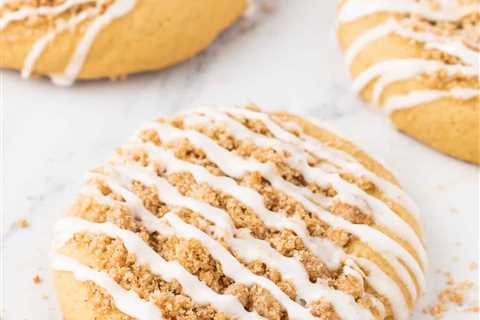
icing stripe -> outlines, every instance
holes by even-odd
[[[315,284],[310,282],[303,267],[296,259],[285,257],[276,252],[266,241],[255,239],[243,230],[240,230],[235,238],[227,235],[224,238],[239,255],[247,260],[255,259],[251,257],[256,257],[260,260],[265,262],[270,266],[278,267],[278,271],[282,274],[282,279],[291,279],[297,290],[297,294],[308,302],[312,302],[320,298],[332,303],[337,313],[346,319],[371,319],[371,315],[363,307],[356,305],[351,296],[322,284],[319,279]],[[113,181],[108,181],[109,188],[122,195],[132,209],[145,224],[149,230],[165,233],[165,226],[161,223],[162,219],[157,219],[147,210],[143,206],[140,199],[134,194],[122,187],[117,185]],[[83,193],[95,196],[96,199],[102,202],[98,197],[98,189],[88,189]],[[282,263],[274,261],[280,259]],[[288,264],[282,267],[283,262]],[[200,169],[207,170],[200,166],[199,166]],[[213,232],[217,234],[221,234],[221,232]],[[203,215],[204,211],[198,212]]]
[[[97,271],[81,264],[75,260],[69,257],[57,254],[53,257],[52,268],[57,271],[71,272],[78,281],[91,281],[105,290],[110,294],[117,308],[122,312],[134,318],[145,320],[156,320],[163,319],[162,315],[156,306],[152,303],[141,299],[135,292],[125,290],[112,279],[110,277],[107,273]]]
[[[81,40],[77,45],[75,51],[63,73],[64,74],[56,74],[50,76],[53,82],[58,85],[71,85],[80,73],[92,45],[97,35],[101,30],[103,28],[109,24],[114,20],[125,15],[133,9],[136,3],[136,0],[116,0],[106,11],[89,25]]]
[[[396,110],[405,108],[409,108],[414,107],[420,104],[426,103],[437,100],[443,98],[449,98],[461,100],[469,100],[478,97],[479,93],[479,89],[461,88],[453,88],[447,91],[441,90],[423,90],[413,91],[405,95],[393,96],[388,99],[385,104],[385,110],[390,113]]]
[[[339,150],[331,148],[327,148],[314,138],[304,134],[301,139],[284,130],[267,116],[260,113],[249,110],[241,109],[240,108],[224,110],[228,113],[235,113],[239,115],[258,120],[263,121],[271,132],[276,132],[275,136],[280,139],[289,141],[294,145],[302,145],[307,150],[316,156],[321,159],[326,159],[337,165],[344,166],[349,173],[354,172],[363,175],[391,193],[392,199],[398,200],[408,211],[414,215],[418,223],[419,215],[418,208],[409,197],[402,192],[398,192],[388,184],[384,182],[377,176],[362,167],[363,166],[347,154]],[[344,160],[350,158],[352,161]],[[302,128],[296,128],[299,130]]]
[[[139,264],[147,264],[152,272],[158,275],[164,280],[169,282],[176,280],[180,283],[184,292],[198,303],[203,304],[211,304],[216,310],[225,313],[228,317],[243,319],[257,319],[262,318],[255,312],[248,312],[244,308],[234,296],[226,294],[224,295],[218,294],[183,268],[183,266],[177,261],[166,261],[133,232],[122,229],[110,223],[94,223],[76,218],[65,218],[57,223],[56,245],[62,246],[77,233],[86,232],[97,234],[104,234],[110,237],[121,239],[127,250],[135,255],[136,259]],[[167,231],[169,227],[159,220],[158,223],[161,228],[157,229],[161,234]],[[138,317],[141,319],[159,319],[152,316],[153,317]]]
[[[270,280],[256,275],[251,272],[242,265],[220,244],[198,229],[191,225],[187,224],[175,215],[170,214],[166,214],[165,218],[171,225],[175,231],[175,235],[187,238],[195,239],[201,242],[203,246],[207,248],[210,253],[216,260],[221,262],[223,272],[229,277],[233,279],[238,283],[243,283],[248,285],[252,285],[256,284],[268,290],[275,299],[280,302],[282,306],[286,309],[289,319],[307,320],[308,319],[314,320],[315,318],[309,311],[309,310],[294,302]]]
[[[295,159],[296,163],[287,162],[293,167],[301,172],[308,181],[313,181],[327,187],[329,183],[334,186],[340,196],[337,199],[355,206],[361,207],[367,207],[366,211],[372,211],[378,223],[389,227],[397,232],[414,247],[419,254],[422,264],[426,265],[426,254],[421,243],[408,224],[402,220],[382,202],[375,198],[370,196],[355,185],[346,183],[337,175],[330,175],[326,174],[317,168],[311,168],[306,163],[306,159]],[[230,112],[261,120],[278,137],[279,136],[298,145],[302,143],[299,139],[277,125],[265,114],[242,109],[235,109]],[[306,188],[297,188],[290,184],[292,189],[299,191],[298,193],[303,194],[309,199],[319,198]],[[362,199],[366,202],[366,206],[362,206],[356,199]],[[290,149],[289,152],[294,155],[299,155],[298,151]],[[289,188],[283,187],[279,187],[284,191]],[[316,212],[312,206],[312,212]],[[237,126],[235,132],[239,131]]]
[[[425,43],[425,47],[428,49],[436,49],[447,54],[457,57],[467,64],[472,66],[478,70],[479,65],[478,58],[478,53],[464,45],[462,42],[452,40],[447,42],[443,39],[431,33],[425,32],[417,32],[409,30],[401,26],[399,22],[391,18],[384,23],[377,26],[366,31],[357,37],[349,46],[345,53],[345,58],[347,66],[350,68],[354,60],[360,52],[364,49],[372,42],[388,35],[394,33],[406,38]]]
[[[65,23],[59,23],[56,28],[40,38],[36,41],[26,57],[21,73],[23,78],[29,78],[33,70],[35,64],[41,55],[44,51],[47,45],[53,41],[58,34],[68,29],[71,29],[75,27],[80,23],[85,20],[93,16],[98,13],[98,9],[95,8],[82,11],[76,16],[72,18]]]
[[[413,0],[350,0],[343,4],[338,15],[339,22],[350,22],[366,16],[382,12],[405,13],[410,13],[422,16],[428,19],[444,21],[457,21],[463,17],[478,11],[478,4],[460,6],[452,4],[451,6],[445,6],[440,10],[436,11],[430,8],[425,4],[421,4]]]
[[[450,65],[448,66],[436,61],[412,58],[413,59],[399,59],[382,61],[372,66],[364,71],[354,79],[353,88],[356,92],[361,92],[370,82],[379,77],[381,78],[387,76],[392,82],[398,79],[401,80],[405,74],[410,74],[410,72],[414,74],[429,73],[436,70],[444,70],[449,74],[462,74],[468,76],[475,76],[475,69],[458,65]],[[391,83],[390,80],[386,84]]]
[[[277,188],[303,205],[308,210],[318,215],[320,219],[348,229],[360,238],[368,241],[368,243],[381,252],[385,249],[385,242],[391,244],[395,249],[390,248],[396,256],[401,258],[415,275],[418,283],[423,291],[424,278],[423,273],[417,261],[400,245],[383,234],[370,227],[360,229],[348,222],[340,218],[336,217],[325,211],[321,211],[319,207],[307,199],[302,193],[310,191],[305,188],[299,188],[292,184],[285,181],[279,176],[275,174],[275,170],[271,164],[264,164],[249,160],[245,160],[225,150],[209,138],[195,131],[185,130],[181,131],[169,125],[155,123],[151,125],[151,128],[157,130],[161,140],[172,141],[179,138],[188,138],[191,143],[196,147],[204,151],[210,160],[216,163],[222,171],[233,177],[242,177],[251,171],[257,171],[261,173],[263,177],[270,181],[273,187]],[[401,279],[407,283],[411,283],[411,279],[408,277]],[[392,257],[385,257],[389,262],[394,263]],[[414,297],[418,296],[415,289],[411,294]],[[363,231],[369,233],[369,237],[360,233]],[[215,159],[221,159],[222,161],[215,161]],[[408,288],[412,288],[411,284]]]
[[[52,16],[57,15],[63,13],[68,10],[75,6],[95,2],[95,0],[68,0],[63,3],[57,6],[46,6],[35,8],[36,7],[28,8],[23,8],[16,11],[7,13],[0,18],[0,30],[4,29],[11,23],[15,21],[19,21],[32,16],[38,16],[45,15]],[[4,4],[0,2],[0,6]]]
[[[290,166],[300,172],[307,181],[316,183],[322,186],[327,186],[330,184],[335,188],[338,194],[333,199],[333,201],[343,202],[363,209],[366,212],[371,212],[378,224],[394,230],[403,238],[412,245],[422,261],[422,265],[426,266],[427,262],[426,253],[420,240],[408,224],[382,202],[368,194],[353,184],[347,183],[336,174],[329,174],[324,172],[318,168],[313,168],[308,165],[306,155],[303,151],[281,143],[277,140],[265,138],[264,136],[248,134],[249,130],[238,123],[234,124],[234,120],[224,122],[232,132],[233,136],[237,136],[242,139],[250,140],[263,146],[276,148],[278,150],[290,152],[292,161],[286,161]],[[312,193],[304,189],[303,192],[307,198],[319,201],[325,208],[331,205],[332,200]]]
[[[382,94],[389,85],[397,81],[410,79],[422,74],[433,74],[439,72],[444,72],[449,76],[460,75],[466,77],[474,77],[477,75],[477,71],[473,68],[460,65],[449,65],[436,61],[419,59],[418,61],[411,59],[402,62],[399,60],[396,64],[396,68],[378,78],[374,85],[372,100],[376,105],[380,104]]]
[[[293,230],[300,237],[307,247],[327,265],[332,268],[338,267],[343,255],[328,239],[321,239],[309,236],[308,231],[304,223],[297,219],[290,219],[278,213],[268,210],[265,206],[263,198],[258,192],[253,189],[241,186],[233,179],[226,177],[218,177],[213,175],[205,168],[176,158],[171,152],[160,149],[152,145],[145,146],[154,160],[159,159],[166,167],[167,172],[172,173],[185,171],[191,173],[198,183],[206,183],[212,187],[232,195],[248,207],[254,210],[255,214],[259,217],[266,226],[281,230],[287,228]]]
[[[209,174],[207,179],[203,180],[201,175],[200,166],[198,171],[191,171],[201,181],[207,181],[216,187],[223,186],[222,190],[232,190],[236,191],[235,195],[244,199],[250,196],[252,200],[247,202],[255,201],[255,211],[267,226],[282,230],[286,228],[295,232],[312,252],[325,260],[325,264],[333,268],[337,267],[343,257],[343,252],[334,246],[329,240],[310,237],[304,223],[300,220],[290,219],[278,214],[266,210],[262,210],[263,202],[253,190],[239,187],[232,182],[226,179],[220,179],[224,181],[215,181],[215,177]],[[135,179],[145,184],[156,187],[161,201],[174,206],[186,207],[201,214],[211,221],[219,220],[216,215],[221,216],[223,221],[218,225],[223,232],[220,236],[225,236],[233,233],[234,227],[227,213],[206,203],[187,197],[182,196],[171,186],[167,186],[161,182],[161,178],[155,178],[149,177],[149,173],[138,167],[123,167],[118,166],[110,169],[117,171],[121,175]],[[123,195],[123,193],[116,184],[107,178],[108,184]],[[167,198],[162,196],[166,193],[170,194]]]
[[[248,232],[244,232],[236,238],[231,238],[227,240],[228,242],[242,258],[249,262],[257,260],[265,263],[269,266],[281,273],[283,281],[288,281],[294,284],[298,297],[304,299],[307,303],[315,301],[321,298],[331,303],[340,317],[346,319],[373,319],[372,315],[368,313],[368,311],[357,305],[353,297],[342,292],[328,287],[328,285],[323,285],[319,279],[315,284],[311,282],[302,264],[298,262],[295,258],[285,257],[270,247],[269,243],[253,238]]]
[[[372,101],[379,106],[382,94],[387,87],[397,81],[406,80],[422,74],[430,74],[441,71],[453,76],[457,74],[469,77],[476,76],[477,72],[474,68],[460,65],[448,65],[438,61],[432,60],[416,59],[401,59],[384,61],[376,64],[362,72],[353,82],[353,89],[358,92],[361,92],[365,86],[376,79],[373,90]],[[455,98],[467,100],[479,94],[477,89],[465,89],[466,91],[461,94],[457,91],[428,90],[428,94],[423,91],[418,91],[424,93],[413,93],[389,98],[389,100],[393,99],[394,103],[403,105],[407,107],[434,100],[451,95]],[[388,112],[389,107],[385,108]]]
[[[392,308],[395,319],[401,320],[405,320],[409,319],[409,315],[408,308],[402,296],[402,292],[395,283],[391,282],[386,274],[373,263],[366,259],[362,258],[357,258],[356,263],[361,267],[369,271],[368,273],[367,280],[374,290],[383,296],[387,298]]]
[[[192,198],[181,195],[167,180],[156,176],[154,170],[148,170],[138,167],[118,165],[114,167],[109,167],[109,176],[105,176],[109,185],[117,185],[114,181],[118,181],[123,186],[128,186],[130,181],[135,180],[147,185],[155,186],[158,191],[159,200],[171,206],[185,207],[196,212],[201,212],[209,220],[218,225],[223,232],[217,236],[222,236],[234,233],[234,228],[231,222],[229,215],[224,211]],[[114,188],[119,190],[119,187]]]

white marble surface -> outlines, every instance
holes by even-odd
[[[405,188],[417,201],[423,212],[426,240],[431,263],[428,278],[428,293],[423,298],[418,310],[435,300],[435,296],[443,286],[443,277],[434,272],[439,269],[452,272],[458,280],[478,279],[478,273],[467,268],[470,262],[478,260],[479,171],[476,167],[445,157],[396,132],[381,115],[366,108],[351,93],[334,37],[334,1],[303,0],[299,1],[276,0],[275,11],[260,16],[255,23],[245,19],[227,32],[209,49],[191,61],[161,72],[131,77],[126,81],[117,82],[101,81],[78,84],[70,88],[55,87],[45,80],[24,81],[14,72],[3,72],[1,76],[4,150],[3,172],[4,184],[2,208],[4,250],[3,319],[60,319],[51,287],[48,259],[53,223],[70,204],[86,171],[106,160],[114,148],[122,143],[142,123],[156,116],[192,106],[221,105],[238,105],[251,101],[272,108],[280,108],[330,122],[342,132],[385,161],[397,175]],[[477,316],[452,309],[446,318],[453,320],[473,319]],[[32,225],[27,229],[17,229],[14,222],[20,218],[26,218]],[[39,285],[32,284],[32,277],[37,274],[45,280]],[[430,319],[417,310],[413,319]]]

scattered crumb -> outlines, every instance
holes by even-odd
[[[26,219],[22,218],[16,221],[17,226],[22,229],[25,229],[29,227],[30,225],[28,221]]]
[[[437,301],[431,304],[423,309],[423,313],[427,314],[437,319],[441,319],[448,310],[451,305],[462,306],[465,304],[465,300],[467,292],[474,287],[474,283],[470,281],[465,281],[456,283],[454,278],[450,272],[444,272],[437,270],[437,273],[441,273],[445,276],[445,280],[446,286],[437,296]],[[477,304],[468,307],[463,310],[466,312],[478,312],[479,308]]]
[[[261,8],[262,12],[267,13],[267,14],[271,13],[275,10],[275,6],[270,2],[264,2],[263,4],[262,2]]]
[[[450,286],[453,285],[454,285],[455,282],[453,277],[451,273],[449,272],[445,272],[444,274],[446,278],[446,284]]]
[[[474,261],[469,264],[469,268],[470,270],[474,270],[478,269],[478,263]]]
[[[32,280],[33,280],[33,283],[37,285],[41,283],[42,281],[42,280],[39,275],[35,275]]]
[[[452,259],[453,262],[457,262],[461,260],[460,259],[458,256],[454,256]]]
[[[465,312],[480,313],[480,308],[477,304],[477,306],[467,307],[469,308],[464,309],[464,313]]]
[[[43,300],[47,300],[48,299],[48,295],[44,293],[44,294],[41,295],[41,297]]]
[[[451,208],[450,211],[451,213],[458,214],[459,212],[457,209],[453,208]]]

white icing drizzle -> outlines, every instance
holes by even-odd
[[[290,219],[282,215],[269,210],[265,206],[262,196],[258,192],[253,189],[238,185],[235,180],[227,177],[216,177],[209,172],[204,167],[192,164],[178,159],[168,152],[150,147],[149,149],[154,160],[158,155],[167,168],[167,172],[179,172],[184,171],[192,173],[195,179],[200,183],[205,183],[224,192],[231,193],[240,201],[250,208],[254,208],[255,212],[266,225],[273,228],[280,229],[288,228],[294,231],[304,242],[309,249],[323,260],[327,266],[333,268],[338,267],[343,256],[343,252],[339,251],[328,239],[320,239],[309,236],[305,225],[302,221],[292,218]]]
[[[390,113],[396,110],[406,108],[411,108],[423,103],[427,103],[433,101],[443,98],[448,98],[462,100],[469,100],[475,98],[479,96],[479,89],[461,88],[453,88],[447,91],[443,90],[420,90],[409,92],[408,94],[404,95],[393,96],[388,99],[384,107],[386,111]]]
[[[456,21],[470,14],[478,11],[479,9],[477,4],[467,5],[456,5],[451,2],[446,2],[439,10],[435,10],[426,3],[420,3],[414,0],[347,0],[342,6],[338,15],[338,21],[342,23],[354,21],[355,20],[370,15],[382,12],[407,13],[408,12],[433,20],[448,21]],[[453,5],[448,5],[449,3]]]
[[[269,266],[281,273],[283,281],[290,281],[294,285],[299,298],[304,299],[307,303],[316,301],[321,298],[332,303],[339,316],[346,319],[351,319],[360,318],[365,319],[372,318],[372,315],[357,305],[351,296],[349,296],[342,292],[330,288],[326,285],[323,285],[318,279],[316,283],[311,283],[302,264],[294,258],[286,257],[282,256],[275,250],[271,248],[267,242],[256,239],[251,236],[248,230],[240,230],[237,234],[237,238],[229,238],[228,242],[236,251],[240,256],[248,262],[257,260],[265,263]]]
[[[234,258],[222,245],[195,227],[184,222],[175,215],[168,214],[164,216],[172,226],[175,231],[174,234],[181,237],[195,239],[201,242],[203,246],[207,248],[211,255],[217,260],[222,262],[222,270],[227,276],[233,279],[238,283],[244,283],[250,285],[256,284],[268,290],[272,295],[286,310],[290,319],[296,319],[301,320],[310,319],[314,320],[315,318],[308,309],[293,301],[269,279],[256,275],[251,272]]]
[[[379,62],[370,66],[355,77],[353,87],[356,92],[361,92],[371,81],[375,81],[372,102],[377,105],[382,106],[381,99],[382,94],[387,87],[397,81],[412,79],[423,74],[434,74],[445,71],[448,76],[458,75],[468,78],[478,77],[478,73],[480,68],[478,52],[470,48],[462,42],[451,37],[439,36],[431,32],[425,31],[419,32],[402,25],[403,21],[399,21],[392,18],[362,33],[350,44],[345,53],[346,64],[350,68],[360,53],[374,41],[391,34],[395,34],[424,44],[424,49],[434,49],[459,59],[459,63],[447,64],[437,60],[430,60],[415,58],[393,59]],[[467,5],[451,2],[439,2],[440,10],[432,10],[427,3],[420,3],[408,0],[399,1],[365,0],[367,1],[347,0],[339,12],[339,23],[348,22],[367,15],[383,12],[407,12],[421,15],[427,18],[435,20],[456,21],[471,13],[479,12],[479,4]],[[469,100],[475,96],[474,91],[478,94],[478,90],[471,88],[461,89],[455,88],[448,90],[419,90],[390,98],[385,103],[387,112],[401,108],[408,108],[445,97],[450,97],[454,99]]]
[[[354,79],[353,88],[356,92],[360,92],[372,81],[376,79],[379,83],[375,83],[374,93],[374,97],[377,101],[387,86],[396,81],[407,79],[413,76],[424,74],[433,73],[439,71],[444,71],[450,75],[457,74],[464,75],[468,77],[474,76],[477,72],[474,68],[460,65],[448,65],[436,60],[431,60],[412,58],[410,59],[400,59],[388,60],[377,63],[365,70]]]
[[[406,80],[422,74],[430,74],[442,71],[443,72],[450,76],[457,75],[461,75],[467,77],[475,77],[477,72],[475,68],[461,65],[451,65],[445,64],[439,61],[418,59],[418,60],[411,59],[407,60],[398,60],[395,64],[396,68],[390,72],[382,74],[382,76],[378,78],[374,85],[372,100],[374,104],[379,105],[380,103],[382,94],[387,86],[397,81]]]
[[[409,315],[408,308],[405,301],[402,297],[402,293],[398,286],[394,283],[390,281],[388,276],[379,268],[375,264],[368,260],[363,258],[357,258],[356,263],[363,268],[369,270],[368,275],[366,279],[375,291],[387,298],[392,308],[393,313],[396,319],[409,319]]]
[[[345,53],[345,58],[347,66],[350,68],[354,60],[360,52],[364,49],[372,42],[393,33],[397,34],[403,37],[424,43],[426,48],[436,49],[459,58],[468,65],[470,65],[477,70],[479,66],[478,56],[478,52],[469,48],[463,43],[459,41],[451,39],[447,41],[443,38],[428,32],[419,32],[413,31],[401,26],[399,22],[393,19],[386,20],[386,22],[368,30],[357,37],[348,48]]]
[[[0,17],[0,30],[4,29],[11,23],[16,21],[20,21],[29,17],[34,16],[41,16],[43,15],[48,16],[52,16],[60,14],[65,12],[75,6],[87,3],[91,3],[96,0],[68,0],[63,3],[57,6],[50,6],[36,7],[23,8],[13,12],[9,12]],[[4,4],[0,2],[0,6]]]
[[[58,34],[68,29],[72,29],[80,23],[85,20],[93,16],[98,13],[98,9],[95,8],[82,11],[77,15],[73,17],[66,22],[59,22],[55,29],[50,31],[45,35],[38,39],[34,44],[28,54],[24,62],[21,74],[23,78],[30,78],[33,68],[35,64],[42,54],[49,43],[53,41]]]
[[[377,223],[395,230],[398,233],[413,246],[415,250],[419,253],[422,263],[426,266],[427,261],[425,250],[417,237],[409,225],[405,223],[402,219],[382,202],[368,194],[353,184],[347,183],[336,174],[327,174],[320,169],[308,166],[306,158],[301,159],[301,153],[296,150],[288,150],[292,156],[292,161],[287,161],[292,167],[300,171],[307,181],[314,182],[324,186],[333,185],[338,194],[336,198],[343,202],[362,208],[367,212],[371,212],[374,216]],[[295,145],[301,145],[306,144],[307,148],[317,154],[315,151],[321,147],[307,136],[303,135],[304,141],[291,134],[279,126],[265,114],[245,109],[235,109],[230,112],[245,116],[248,118],[254,118],[262,121],[277,137],[281,136]],[[313,193],[304,188],[301,193],[306,194],[307,199],[315,199],[320,200]],[[355,200],[362,199],[365,203],[365,205]],[[253,141],[260,140],[257,136]],[[236,127],[238,133],[239,128]]]
[[[247,173],[251,171],[257,171],[261,173],[263,177],[270,181],[273,187],[277,188],[303,205],[306,209],[315,214],[322,220],[333,226],[346,230],[354,234],[367,243],[379,252],[383,252],[387,261],[401,269],[405,269],[395,260],[399,258],[406,263],[415,276],[423,291],[424,277],[423,272],[417,261],[400,245],[382,233],[370,227],[362,225],[354,225],[344,219],[333,215],[328,212],[323,210],[304,196],[309,193],[311,199],[315,196],[306,188],[300,188],[284,180],[276,174],[274,166],[270,163],[263,164],[253,160],[245,160],[229,152],[218,145],[214,141],[198,132],[189,130],[179,130],[169,125],[154,123],[149,127],[157,131],[162,140],[167,141],[172,141],[181,138],[187,138],[196,147],[204,151],[210,160],[217,164],[222,171],[231,176],[236,177],[242,177]],[[406,269],[404,273],[399,272],[402,279],[412,291],[411,293],[414,298],[418,296],[411,279]],[[281,132],[279,131],[274,134],[287,137],[288,131]]]
[[[7,13],[0,18],[0,30],[6,28],[10,23],[22,20],[32,16],[40,16],[44,15],[53,16],[59,15],[76,6],[88,3],[96,2],[96,8],[82,11],[65,22],[60,21],[55,28],[35,41],[26,58],[22,70],[22,77],[27,78],[31,75],[35,64],[45,50],[46,46],[55,39],[58,34],[67,29],[73,28],[83,21],[96,15],[100,9],[106,2],[105,0],[68,0],[61,4],[56,6],[30,7]],[[63,73],[59,74],[50,75],[53,82],[58,85],[71,85],[80,73],[85,62],[91,47],[100,31],[114,20],[127,14],[134,8],[137,0],[115,0],[106,10],[90,23],[78,44]]]
[[[254,312],[248,312],[244,308],[234,296],[226,294],[224,295],[218,294],[202,282],[195,276],[191,274],[177,261],[166,261],[159,255],[138,236],[134,233],[130,231],[122,229],[110,223],[94,223],[76,218],[64,218],[57,223],[56,228],[56,246],[61,247],[77,233],[86,232],[97,234],[103,234],[115,238],[121,239],[127,250],[135,255],[139,264],[147,264],[152,272],[160,276],[164,280],[170,282],[176,279],[181,285],[184,292],[189,296],[194,297],[195,301],[201,304],[210,304],[219,311],[223,312],[229,317],[241,319],[259,319],[259,315]],[[164,221],[157,220],[157,230],[161,233],[168,233],[169,228]],[[152,313],[152,317],[138,317],[141,319],[158,319]],[[159,309],[155,308],[157,315]]]
[[[71,85],[81,71],[90,49],[97,35],[101,30],[103,28],[109,24],[114,20],[125,15],[133,9],[136,3],[136,0],[116,0],[106,11],[91,23],[88,27],[79,43],[78,43],[75,51],[63,73],[49,76],[55,84],[64,86],[67,85]]]
[[[307,210],[332,227],[349,232],[368,245],[389,263],[414,300],[418,295],[411,272],[422,291],[424,284],[424,275],[420,265],[406,249],[383,233],[367,225],[354,224],[325,210],[334,201],[350,203],[371,213],[376,223],[393,231],[417,252],[422,265],[426,266],[426,258],[421,242],[410,227],[381,201],[368,195],[359,188],[342,180],[338,174],[344,170],[364,176],[377,176],[358,164],[352,157],[322,145],[303,132],[297,137],[281,127],[266,114],[242,109],[230,109],[222,111],[204,110],[185,116],[185,125],[200,123],[225,124],[235,138],[249,140],[260,146],[271,147],[280,152],[288,152],[287,164],[300,171],[306,179],[324,186],[330,184],[336,189],[338,197],[331,199],[314,194],[307,188],[294,185],[281,177],[273,163],[262,163],[252,158],[245,159],[222,147],[214,140],[199,132],[186,129],[180,130],[169,125],[155,122],[144,128],[156,130],[162,142],[171,142],[184,137],[194,146],[203,151],[207,158],[218,166],[228,176],[215,176],[204,167],[177,158],[173,152],[136,137],[124,148],[124,152],[145,151],[151,162],[147,167],[131,164],[119,155],[110,164],[89,176],[104,182],[112,191],[122,196],[124,201],[118,201],[104,195],[95,187],[87,184],[82,193],[110,206],[127,206],[149,231],[166,235],[198,240],[221,265],[224,273],[238,283],[260,286],[268,290],[287,312],[290,319],[316,319],[310,312],[310,304],[319,299],[330,302],[341,319],[373,319],[373,315],[347,294],[332,288],[322,280],[312,283],[298,258],[284,256],[271,247],[267,241],[254,238],[247,229],[236,229],[228,213],[207,203],[181,194],[168,180],[156,174],[161,169],[166,174],[185,172],[191,173],[197,183],[204,183],[221,192],[232,196],[254,212],[266,226],[280,230],[289,229],[295,232],[309,250],[331,268],[336,268],[343,262],[343,273],[360,281],[369,283],[377,292],[388,298],[396,319],[407,319],[409,313],[405,297],[395,282],[375,265],[360,264],[362,258],[348,255],[329,239],[310,236],[304,220],[268,210],[261,194],[252,188],[241,186],[236,180],[256,170],[277,189],[301,204]],[[57,226],[57,243],[62,244],[78,232],[90,232],[120,238],[128,251],[135,255],[139,263],[148,265],[151,271],[168,281],[177,279],[186,293],[199,303],[209,304],[233,318],[246,319],[259,319],[259,314],[245,310],[233,296],[216,294],[177,262],[167,262],[134,233],[108,223],[93,223],[73,218],[65,218]],[[189,208],[214,224],[207,227],[208,234],[184,222],[171,211],[159,219],[145,208],[141,199],[130,190],[133,180],[156,189],[159,200],[174,208]],[[131,315],[138,300],[127,300],[125,291],[109,279],[107,284],[97,271],[77,265],[67,264],[61,270],[73,272],[77,278],[93,281],[111,293],[119,310],[140,319],[150,319],[152,314],[144,312],[145,316]],[[212,235],[225,241],[233,252],[246,261],[258,260],[278,271],[284,280],[290,282],[296,289],[297,301],[292,300],[270,280],[252,273],[215,239]],[[270,138],[256,134],[228,115],[240,115],[247,118],[261,120],[276,138]],[[410,200],[389,183],[377,177],[378,187],[386,189],[411,206]],[[334,164],[310,168],[307,162],[307,151]],[[365,292],[381,315],[386,313],[383,303]]]
[[[188,168],[194,168],[191,172],[201,182],[207,181],[212,186],[219,188],[223,191],[229,190],[233,190],[236,197],[245,201],[246,204],[255,209],[257,214],[267,226],[274,228],[281,229],[287,228],[293,230],[304,241],[305,245],[322,259],[329,267],[334,268],[339,265],[344,255],[342,251],[335,247],[329,240],[310,237],[304,223],[300,220],[287,218],[279,214],[274,213],[266,209],[259,194],[251,189],[241,187],[236,184],[233,179],[223,177],[219,179],[211,174],[201,166],[192,166]],[[224,211],[197,200],[180,195],[172,186],[163,183],[165,180],[161,178],[154,178],[151,171],[147,171],[139,167],[123,167],[118,165],[110,170],[118,172],[117,176],[122,176],[137,180],[148,185],[155,186],[161,195],[160,200],[168,204],[176,206],[182,206],[201,213],[208,219],[215,222],[223,232],[219,235],[224,237],[234,233],[234,227],[228,214]],[[123,195],[124,192],[112,180],[107,178],[108,184]],[[182,169],[188,169],[186,163]],[[180,172],[173,169],[172,172]],[[129,184],[125,180],[124,185]]]
[[[392,199],[396,200],[401,204],[419,221],[419,209],[409,197],[397,187],[392,185],[366,169],[357,161],[347,154],[336,149],[330,148],[322,144],[317,140],[305,134],[301,128],[296,129],[303,133],[301,140],[279,126],[268,117],[256,112],[244,109],[231,109],[224,112],[236,113],[242,116],[262,121],[266,124],[269,130],[279,139],[288,141],[293,145],[303,145],[305,149],[321,159],[325,159],[339,166],[343,167],[346,172],[366,177],[376,184]]]
[[[300,263],[294,258],[285,257],[276,252],[266,241],[256,239],[250,236],[246,230],[240,230],[236,233],[236,237],[224,235],[224,239],[240,256],[248,261],[258,259],[277,269],[282,275],[282,279],[286,279],[291,280],[297,290],[297,294],[307,302],[313,302],[318,299],[322,298],[332,303],[339,315],[346,319],[371,319],[371,314],[360,306],[355,303],[351,296],[339,291],[332,289],[318,281],[314,284],[309,281],[308,276]],[[160,219],[156,218],[144,208],[140,200],[137,196],[121,186],[110,180],[104,179],[110,188],[121,195],[126,200],[128,205],[138,216],[145,224],[148,229],[152,231],[166,232],[165,226]],[[94,196],[97,201],[104,202],[104,197],[99,197],[97,188],[86,188],[83,193]],[[183,164],[197,167],[192,172],[207,170],[200,166],[196,166],[184,161]],[[234,189],[234,193],[248,193],[248,187],[243,190]],[[229,180],[229,178],[212,176],[213,178]],[[181,166],[181,170],[172,172],[190,171]],[[219,234],[223,233],[216,230],[218,226],[214,228],[214,233]],[[205,210],[200,212],[203,216],[207,216]],[[215,207],[211,207],[207,210],[217,210]],[[107,203],[112,205],[112,201]],[[219,186],[212,183],[215,186]]]
[[[407,224],[395,213],[382,202],[368,194],[353,184],[347,183],[336,174],[330,174],[323,171],[319,168],[313,168],[308,165],[307,161],[307,157],[304,151],[291,145],[287,144],[275,139],[271,139],[254,133],[227,116],[222,117],[217,113],[216,115],[217,119],[222,119],[227,128],[231,128],[230,133],[235,137],[245,140],[249,140],[265,147],[272,147],[277,150],[286,151],[291,155],[287,162],[292,168],[296,169],[305,177],[307,181],[316,183],[322,186],[326,186],[330,184],[337,190],[338,194],[332,200],[341,202],[362,208],[367,212],[371,212],[375,218],[376,223],[394,230],[410,243],[419,254],[423,265],[427,264],[426,253],[419,239],[408,224]],[[332,201],[325,197],[320,197],[304,190],[303,191],[309,199],[321,204],[324,208],[330,206]],[[187,118],[186,123],[199,121],[193,116]],[[206,116],[215,115],[215,111],[205,110],[204,112]],[[263,123],[268,123],[267,127],[275,125],[268,119],[262,119]],[[302,144],[299,140],[297,146]],[[249,111],[250,117],[253,112]],[[281,130],[277,128],[276,131]]]
[[[156,306],[151,302],[143,300],[133,291],[128,291],[124,289],[113,280],[107,273],[98,271],[81,264],[72,258],[58,254],[55,254],[52,261],[52,268],[58,271],[71,272],[78,281],[91,281],[105,290],[110,294],[117,308],[124,313],[132,317],[143,320],[158,320],[163,319],[162,315]]]

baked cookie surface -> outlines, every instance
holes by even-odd
[[[63,85],[70,84],[76,79],[115,78],[138,72],[161,69],[189,58],[208,46],[218,34],[237,19],[246,9],[246,0],[209,0],[201,1],[179,0],[43,0],[36,1],[18,0],[1,0],[0,5],[0,67],[21,70],[23,76],[28,77],[34,74],[50,76],[55,83]]]
[[[345,53],[346,64],[354,80],[353,88],[363,99],[385,111],[399,130],[440,151],[457,158],[478,164],[480,160],[479,46],[480,42],[480,1],[476,0],[345,0],[339,2],[337,33],[340,44]]]
[[[144,126],[107,164],[92,171],[69,214],[56,224],[55,251],[52,263],[57,294],[66,320],[111,319],[363,319],[408,319],[412,308],[424,289],[424,272],[427,265],[416,206],[398,185],[392,174],[353,144],[302,118],[284,113],[266,113],[252,106],[247,108],[199,109],[172,117],[159,119]]]

